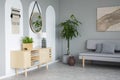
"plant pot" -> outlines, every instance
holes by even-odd
[[[32,50],[33,48],[33,44],[31,43],[23,43],[22,46],[22,50]]]
[[[63,57],[62,62],[66,64],[68,63],[68,61],[69,55],[64,54]]]
[[[75,65],[75,60],[74,56],[69,56],[68,61],[68,65],[73,66]]]

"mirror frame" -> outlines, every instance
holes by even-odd
[[[30,17],[30,19],[29,19],[29,25],[30,25],[30,27],[33,33],[39,33],[42,30],[42,15],[41,15],[41,12],[39,8],[37,1],[35,1]],[[40,30],[39,31],[37,31],[33,29],[33,22],[32,22],[32,18],[33,18],[34,13],[37,13],[37,12],[34,12],[35,6],[37,6],[37,9],[38,9],[38,14],[40,14],[41,17],[41,26],[40,26]],[[39,15],[38,16],[39,16]]]

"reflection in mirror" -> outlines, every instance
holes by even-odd
[[[37,1],[35,1],[32,11],[30,18],[30,27],[33,32],[36,33],[40,32],[42,28],[42,19],[41,14]],[[35,8],[36,5],[37,8]],[[36,9],[38,10],[35,10]]]
[[[36,33],[37,32],[39,32],[42,28],[42,19],[40,14],[36,12],[34,12],[32,16],[30,18],[30,26],[32,31]]]

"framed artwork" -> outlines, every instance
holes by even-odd
[[[109,7],[97,8],[97,31],[105,32],[106,31],[120,31],[120,6],[117,6],[113,7]]]
[[[21,17],[20,13],[20,9],[12,8],[11,11],[11,19],[12,29],[11,27],[12,31],[12,34],[19,34],[20,32],[20,17]]]

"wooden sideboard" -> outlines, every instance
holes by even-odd
[[[39,49],[25,50],[17,50],[11,51],[11,67],[15,69],[16,76],[17,74],[18,76],[18,71],[16,70],[20,69],[24,69],[25,75],[27,78],[27,69],[35,66],[38,66],[39,69],[42,64],[46,64],[46,69],[48,69],[48,64],[51,60],[52,59],[51,56],[52,58],[51,53],[51,48],[39,48]]]

